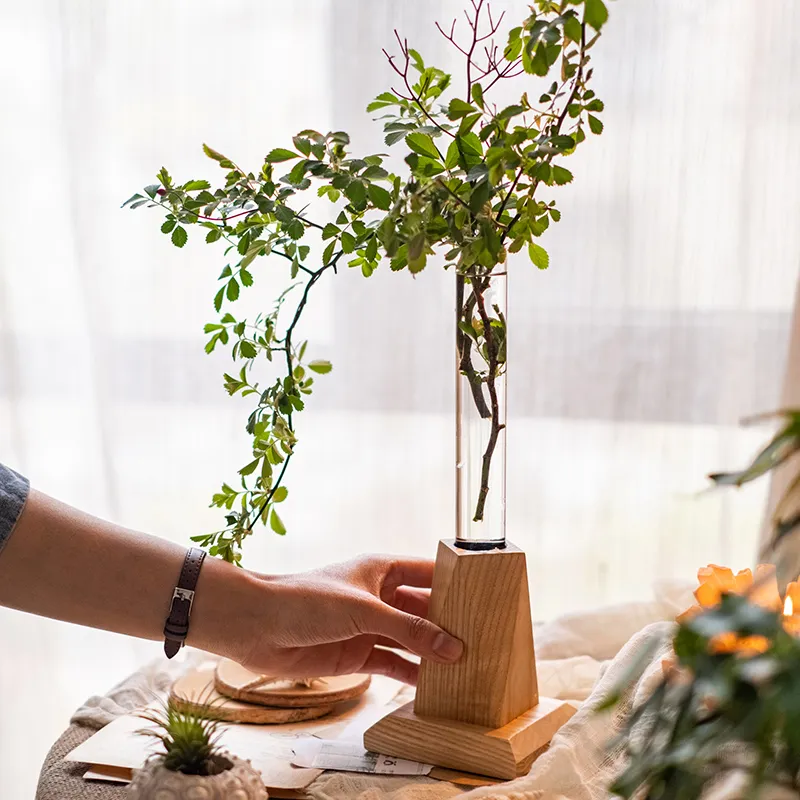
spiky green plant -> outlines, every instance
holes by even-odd
[[[157,754],[161,759],[164,767],[171,771],[192,775],[212,775],[224,771],[228,764],[219,747],[219,740],[222,733],[220,726],[221,722],[212,705],[204,703],[185,707],[177,707],[169,703],[157,709],[149,709],[140,714],[141,718],[155,725],[155,729],[147,728],[140,730],[139,734],[157,739],[163,745],[163,752]]]

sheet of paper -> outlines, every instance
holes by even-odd
[[[317,720],[281,725],[225,725],[221,740],[221,745],[241,757],[250,760],[260,772],[267,786],[288,789],[301,789],[306,787],[322,772],[318,769],[298,768],[291,764],[294,743],[306,737],[323,736],[328,739],[337,738],[339,733],[358,721],[362,714],[372,719],[378,709],[386,707],[403,687],[400,683],[381,676],[375,676],[367,692],[359,698],[342,705],[335,715]],[[68,754],[65,760],[105,766],[133,769],[141,768],[148,756],[157,750],[159,745],[155,740],[136,734],[149,724],[134,714],[118,717]]]
[[[309,738],[296,742],[294,749],[293,765],[300,767],[376,774],[417,776],[430,774],[433,766],[373,753],[366,750],[357,742]]]
[[[98,781],[121,784],[126,784],[130,782],[132,777],[131,770],[106,767],[97,767],[91,769],[84,773],[83,778],[88,781]]]

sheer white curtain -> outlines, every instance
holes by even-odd
[[[541,274],[520,258],[510,271],[509,537],[528,551],[535,615],[541,619],[563,611],[648,595],[654,579],[689,576],[709,560],[744,565],[753,555],[766,487],[698,498],[705,472],[742,463],[765,433],[737,428],[739,418],[777,403],[793,291],[800,261],[800,129],[798,31],[800,11],[792,0],[757,2],[618,1],[596,56],[597,92],[607,102],[606,131],[574,157],[575,184],[557,191],[564,221],[546,234],[552,269]],[[431,61],[460,68],[432,27],[460,13],[461,0],[347,0],[99,3],[92,0],[32,0],[0,7],[0,171],[0,460],[25,473],[39,489],[114,521],[180,541],[216,526],[219,514],[206,506],[212,490],[244,463],[243,407],[226,397],[219,380],[227,361],[203,355],[202,324],[215,318],[211,302],[223,256],[196,237],[180,252],[159,233],[155,212],[119,210],[119,204],[165,164],[178,177],[220,177],[199,149],[203,140],[249,166],[304,127],[348,129],[358,150],[383,150],[380,131],[362,109],[393,80],[380,51],[398,27]],[[368,280],[347,271],[317,287],[305,331],[318,355],[334,362],[300,420],[302,447],[290,473],[285,539],[261,531],[245,552],[248,566],[265,570],[297,570],[369,550],[429,554],[453,528],[452,276],[431,270],[416,279],[382,270]],[[39,763],[75,706],[158,653],[158,646],[30,618],[0,611],[0,795],[9,800],[32,797]],[[242,305],[257,309],[286,278],[282,265],[264,261]],[[497,2],[519,19],[526,2]]]

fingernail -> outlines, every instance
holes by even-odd
[[[459,640],[443,632],[437,635],[433,643],[433,650],[439,657],[447,661],[455,661],[460,657],[463,651],[463,643]]]

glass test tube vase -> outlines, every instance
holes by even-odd
[[[456,275],[456,546],[467,550],[489,550],[504,547],[506,538],[506,432],[507,274],[504,264],[490,271]]]

